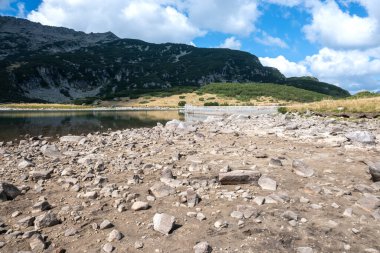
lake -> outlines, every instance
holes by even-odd
[[[116,130],[131,128],[151,127],[156,126],[158,122],[165,124],[168,121],[175,119],[184,120],[183,116],[177,110],[171,111],[0,111],[0,141],[8,141],[18,139],[22,139],[27,133],[31,136],[38,136],[40,135],[52,137],[62,136],[70,134],[73,135],[87,134],[92,132],[105,131],[109,129]]]

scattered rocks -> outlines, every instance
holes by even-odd
[[[53,212],[49,211],[39,216],[37,216],[34,222],[35,229],[39,229],[53,226],[59,224],[60,222],[57,217]]]
[[[175,223],[175,217],[167,214],[165,213],[156,213],[153,218],[153,220],[154,230],[155,230],[163,234],[168,235],[174,227]]]
[[[374,163],[370,163],[369,166],[369,170],[372,177],[372,180],[375,182],[379,182],[380,180],[380,161]]]
[[[374,144],[376,139],[376,138],[371,132],[367,131],[352,131],[354,132],[349,132],[345,134],[345,137],[354,142],[362,143],[363,144]]]
[[[212,248],[209,243],[204,241],[205,242],[200,242],[196,244],[193,248],[194,249],[194,253],[210,253],[212,252]]]
[[[161,182],[157,182],[149,189],[149,193],[153,195],[154,197],[159,198],[167,197],[168,196],[175,193],[175,190],[171,187]]]
[[[380,208],[380,199],[377,197],[373,195],[368,193],[364,193],[363,197],[358,200],[356,204],[363,209],[369,212],[372,212],[378,208]]]

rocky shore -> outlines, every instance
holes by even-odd
[[[251,116],[235,115],[223,118],[209,117],[205,122],[187,123],[174,120],[150,129],[129,129],[122,131],[90,134],[86,136],[65,136],[56,141],[41,137],[29,137],[17,142],[0,143],[0,252],[193,252],[197,253],[216,252],[289,252],[306,253],[329,252],[380,252],[380,122],[376,120],[340,121],[330,118],[308,117],[288,114]]]

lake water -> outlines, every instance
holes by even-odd
[[[151,127],[155,126],[157,122],[164,123],[173,119],[177,119],[184,120],[183,116],[176,111],[68,111],[64,112],[36,111],[0,111],[0,141],[8,141],[23,138],[27,133],[31,136],[38,136],[40,135],[52,137],[62,136],[70,134],[74,135],[87,134],[92,132],[105,131],[108,129],[117,130],[129,128]]]

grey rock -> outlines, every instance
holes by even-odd
[[[226,185],[245,184],[252,184],[257,185],[259,179],[261,175],[260,172],[255,171],[243,170],[236,170],[231,172],[223,173],[219,173],[219,180],[222,185]]]
[[[380,208],[380,199],[373,195],[368,193],[364,193],[364,196],[357,201],[356,204],[357,205],[361,208],[369,212],[372,212],[378,208]]]
[[[238,211],[234,211],[229,215],[233,218],[239,219],[243,219],[244,218],[244,214],[242,212]]]
[[[263,176],[261,177],[260,177],[258,181],[258,185],[264,190],[266,190],[275,191],[277,188],[277,182],[269,177]]]
[[[295,212],[291,211],[286,211],[280,216],[283,217],[285,219],[290,220],[288,221],[292,220],[296,221],[298,220],[298,216]]]
[[[252,206],[244,205],[238,205],[236,210],[242,213],[243,213],[244,218],[248,219],[252,217],[255,218],[258,216],[258,210]]]
[[[34,222],[35,229],[39,229],[53,226],[59,224],[60,222],[54,213],[50,211],[47,212],[39,216],[37,216]]]
[[[175,193],[175,190],[171,187],[161,182],[157,182],[149,189],[149,193],[153,195],[154,197],[159,198],[167,197],[168,196]]]
[[[214,227],[218,229],[223,228],[229,227],[228,226],[228,222],[223,220],[218,220],[214,223]]]
[[[193,248],[194,249],[194,253],[210,253],[212,252],[212,248],[208,242],[202,241],[204,242],[200,242],[196,244]]]
[[[163,170],[161,174],[161,177],[164,178],[169,179],[173,179],[174,177],[171,169],[167,168]]]
[[[188,207],[195,207],[199,202],[199,198],[197,194],[193,189],[189,188],[190,189],[187,189],[186,193],[187,203]]]
[[[61,137],[60,138],[60,142],[72,142],[77,143],[82,139],[86,137],[81,136],[63,136]]]
[[[104,229],[112,228],[114,225],[108,220],[104,220],[99,226],[99,228],[103,230]]]
[[[304,177],[310,177],[314,175],[314,170],[307,165],[303,162],[299,160],[293,160],[292,165],[293,171],[298,175]]]
[[[37,181],[41,179],[48,179],[50,178],[52,173],[53,173],[53,170],[37,170],[39,171],[34,170],[36,171],[31,171],[29,172],[29,176],[32,180]]]
[[[31,248],[33,252],[43,252],[46,247],[47,246],[45,242],[41,236],[39,235],[37,236],[33,236],[30,242],[30,248]]]
[[[66,230],[64,234],[66,238],[67,237],[72,236],[78,233],[77,229],[73,228],[70,228]]]
[[[279,167],[283,166],[282,161],[279,159],[271,158],[269,162],[269,166],[272,167]]]
[[[115,229],[113,230],[112,230],[108,236],[107,241],[109,242],[118,241],[122,239],[123,238],[123,234],[117,230]]]
[[[6,201],[15,199],[17,196],[21,195],[21,191],[15,186],[9,183],[4,182],[0,182],[0,201]]]
[[[113,252],[115,248],[114,247],[111,243],[105,243],[107,244],[103,245],[102,250],[107,253],[109,253]]]
[[[372,180],[375,182],[380,182],[380,161],[377,162],[373,163],[370,163],[369,166],[369,171],[372,177]]]
[[[33,204],[32,210],[33,208],[33,212],[37,212],[49,210],[52,208],[48,201],[41,201],[39,202],[34,205]]]
[[[308,247],[298,247],[296,251],[296,253],[314,253],[314,250],[312,248]]]
[[[131,209],[135,211],[145,210],[149,209],[150,206],[149,205],[147,202],[137,201],[133,203]]]
[[[33,163],[30,161],[26,160],[22,160],[18,165],[19,170],[20,169],[24,169],[32,167],[36,166],[33,164],[35,163]]]
[[[173,228],[175,223],[175,217],[167,214],[165,213],[156,213],[153,218],[153,220],[154,230],[155,230],[163,234],[168,235]]]
[[[21,226],[26,228],[27,227],[33,226],[34,225],[35,217],[28,216],[26,217],[25,217],[19,220],[18,221],[17,223]]]
[[[367,131],[352,131],[354,132],[349,132],[345,134],[345,137],[349,139],[350,141],[365,144],[374,144],[376,140],[376,137],[371,132]]]
[[[57,147],[57,146],[53,144],[54,145],[45,145],[41,147],[41,152],[42,152],[44,156],[51,158],[59,158],[63,156]]]
[[[135,249],[140,249],[144,247],[144,243],[140,241],[136,241],[134,244]]]

